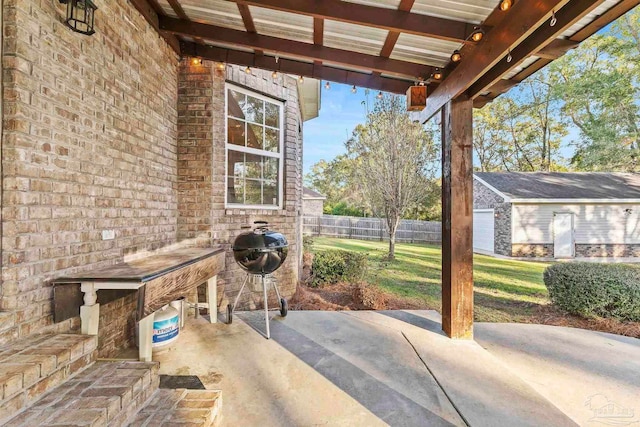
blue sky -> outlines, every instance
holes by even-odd
[[[365,88],[357,88],[355,95],[351,91],[351,86],[331,82],[331,89],[325,90],[323,80],[321,90],[321,108],[319,117],[304,123],[304,141],[303,156],[304,174],[308,172],[311,166],[322,159],[329,161],[338,155],[345,152],[344,144],[357,124],[365,122],[366,110],[362,103],[365,99]],[[370,106],[375,99],[377,92],[369,91],[368,97]]]
[[[377,92],[370,89],[367,96],[365,88],[357,88],[355,95],[351,91],[351,86],[336,83],[332,83],[329,90],[324,89],[324,80],[321,87],[321,108],[319,117],[304,123],[303,174],[308,173],[312,165],[323,159],[328,161],[345,152],[344,144],[357,124],[366,122],[366,107],[362,104],[368,96],[369,106],[374,103]],[[565,157],[570,157],[574,150],[569,143],[578,137],[577,130],[569,125],[570,134],[564,138],[560,153]]]

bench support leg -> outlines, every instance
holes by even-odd
[[[207,304],[210,317],[210,323],[217,323],[217,276],[213,276],[207,280],[207,292],[206,296],[207,300]]]
[[[81,333],[87,335],[98,335],[99,317],[99,308],[100,306],[97,302],[97,294],[93,283],[90,282],[86,283],[81,283],[81,290],[84,294],[84,305],[80,307],[81,327]]]
[[[139,360],[146,362],[152,362],[152,344],[153,328],[154,314],[152,314],[147,316],[140,320],[138,325],[139,349]]]

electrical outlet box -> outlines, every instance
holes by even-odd
[[[103,230],[102,233],[102,240],[111,240],[115,238],[115,231],[113,230]]]

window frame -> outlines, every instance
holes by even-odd
[[[270,97],[234,84],[227,82],[225,84],[224,126],[225,128],[225,176],[224,199],[225,208],[280,210],[283,209],[284,175],[284,166],[285,152],[284,137],[285,133],[284,124],[284,102],[278,99]],[[270,151],[232,144],[228,143],[228,130],[229,118],[239,119],[228,114],[229,102],[229,91],[231,90],[277,105],[279,110],[279,149],[277,153]],[[278,177],[277,181],[278,195],[278,201],[277,205],[260,205],[233,203],[228,202],[229,169],[228,160],[230,150],[243,153],[278,159]],[[266,125],[262,124],[263,129],[266,128],[275,129]],[[255,123],[248,120],[243,121],[247,123]],[[246,177],[244,180],[246,190]]]

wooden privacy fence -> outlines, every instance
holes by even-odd
[[[388,233],[385,220],[380,218],[369,218],[327,215],[321,216],[304,216],[303,221],[303,229],[304,235],[310,235],[372,240],[389,240]],[[401,220],[396,233],[396,242],[441,244],[441,222],[410,220]]]

